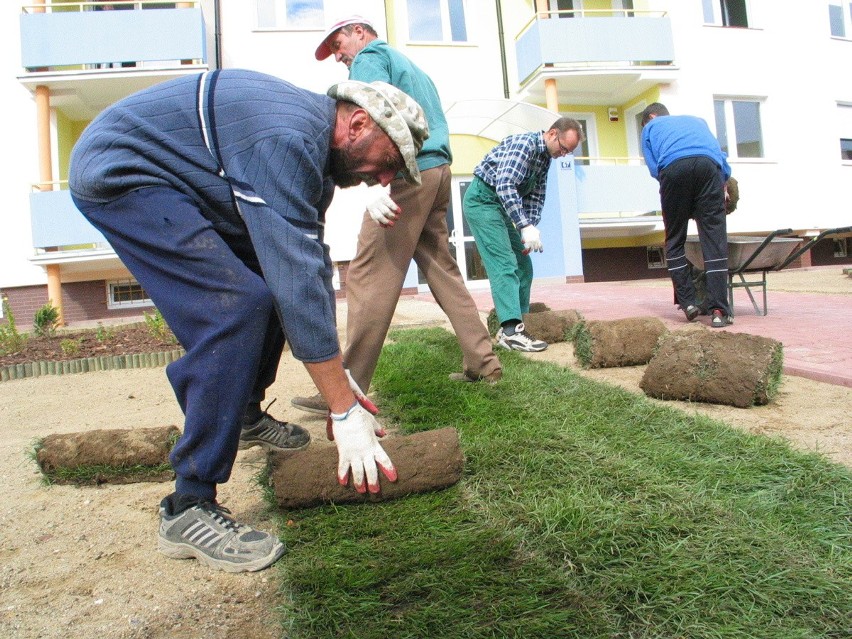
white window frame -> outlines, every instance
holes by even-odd
[[[560,111],[561,116],[572,118],[576,120],[581,121],[585,124],[586,144],[588,150],[589,164],[592,164],[595,159],[600,157],[597,127],[597,118],[595,112],[576,112]]]
[[[727,152],[729,160],[762,162],[766,160],[768,155],[764,125],[765,118],[763,113],[766,99],[752,96],[713,96],[714,103],[721,100],[724,104],[724,115],[726,124],[727,140]],[[758,104],[758,109],[760,129],[760,140],[762,151],[762,155],[758,157],[738,157],[737,143],[733,102],[752,102]],[[720,132],[716,131],[717,139]],[[715,103],[714,105],[714,118],[715,116]]]
[[[320,4],[317,14],[315,19],[307,23],[301,23],[290,24],[288,17],[288,5],[291,0],[255,0],[254,6],[255,10],[255,22],[257,30],[272,31],[314,31],[324,29],[326,20],[325,17],[326,0],[313,0]],[[260,8],[261,4],[272,5],[275,11],[275,24],[260,24]]]
[[[753,9],[753,3],[749,0],[742,0],[745,6],[745,10],[747,19],[747,26],[725,24],[725,20],[722,9],[722,3],[730,0],[703,0],[704,18],[706,24],[726,28],[755,28],[756,24],[755,17],[755,13]],[[712,12],[712,17],[709,21],[706,12],[709,8]]]
[[[837,101],[837,125],[838,139],[841,145],[841,161],[844,166],[848,166],[852,165],[852,159],[844,159],[842,156],[842,140],[852,140],[852,102],[846,101]]]
[[[409,0],[396,4],[400,14],[399,23],[402,27],[401,32],[405,33],[407,43],[413,44],[464,46],[469,46],[474,43],[471,4],[468,0],[461,0],[464,12],[464,20],[466,36],[466,40],[452,40],[452,36],[449,0],[438,0],[440,5],[442,40],[423,40],[412,37],[409,19]]]
[[[122,280],[110,280],[106,282],[107,306],[108,310],[114,310],[132,308],[145,308],[154,306],[153,301],[149,298],[127,301],[116,301],[114,293],[117,286],[137,286],[142,290],[141,285],[134,279],[124,279]]]
[[[828,4],[831,7],[836,7],[840,9],[844,34],[838,35],[831,33],[831,17],[829,13],[829,32],[832,38],[847,40],[852,40],[852,3],[848,0],[830,0]]]

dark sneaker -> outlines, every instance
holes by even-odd
[[[161,501],[158,547],[160,552],[171,558],[178,559],[194,558],[209,567],[230,572],[258,571],[267,567],[279,559],[285,553],[285,546],[274,536],[237,522],[229,516],[229,511],[213,501],[196,500],[194,504],[174,515],[175,495],[170,495]]]
[[[258,445],[262,445],[269,449],[285,451],[295,451],[304,449],[310,442],[310,434],[303,428],[294,424],[277,420],[265,412],[258,421],[251,425],[243,426],[240,436],[239,449],[243,450]]]
[[[469,383],[484,382],[488,384],[496,384],[502,377],[502,370],[499,369],[487,375],[475,375],[467,371],[459,373],[451,373],[448,378],[453,381],[464,382]]]
[[[544,350],[549,346],[546,342],[532,338],[526,331],[523,323],[519,323],[515,328],[515,332],[511,335],[507,335],[502,327],[498,330],[497,337],[497,341],[498,345],[509,350],[515,350],[525,352],[539,352]]]
[[[318,414],[325,416],[328,414],[328,405],[321,395],[318,392],[316,395],[309,397],[296,397],[291,400],[291,404],[298,409],[308,412]]]
[[[689,305],[682,309],[689,323],[695,320],[701,312],[700,308],[694,305]]]
[[[719,309],[714,309],[712,313],[711,326],[713,328],[721,328],[733,324],[733,317],[726,315]]]

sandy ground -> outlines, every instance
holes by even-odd
[[[33,440],[48,434],[106,428],[182,425],[181,415],[162,369],[141,369],[25,379],[0,384],[0,536],[0,637],[19,639],[87,638],[114,639],[139,638],[272,639],[283,634],[275,609],[280,602],[277,569],[235,575],[209,570],[191,560],[178,561],[165,558],[156,551],[157,506],[172,484],[138,484],[81,488],[44,485],[35,463],[27,456]],[[786,376],[777,397],[767,406],[746,409],[679,402],[664,403],[707,414],[754,433],[785,438],[797,448],[819,452],[852,468],[852,429],[848,421],[852,389]],[[246,523],[268,530],[275,528],[254,478],[265,461],[261,448],[240,451],[231,481],[220,488],[220,501]],[[316,445],[324,445],[324,419],[301,414],[289,405],[290,397],[314,392],[304,368],[286,355],[268,398],[279,398],[271,411],[277,418],[295,420],[312,430]],[[435,305],[414,301],[400,305],[398,323],[413,325],[445,325]],[[591,378],[638,392],[644,366],[582,372]],[[576,368],[571,345],[563,342],[533,357]]]

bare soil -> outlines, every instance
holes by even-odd
[[[171,482],[77,487],[62,485],[47,486],[29,453],[33,441],[53,433],[69,433],[108,428],[133,428],[181,425],[183,419],[163,370],[146,368],[30,378],[0,383],[0,599],[0,637],[15,639],[64,639],[71,637],[110,639],[249,639],[269,639],[286,635],[276,610],[288,594],[278,592],[279,568],[235,575],[206,569],[193,560],[175,561],[156,552],[157,504],[172,488]],[[799,449],[818,452],[852,468],[852,431],[848,419],[852,389],[785,375],[778,395],[766,405],[745,409],[713,404],[652,400],[690,412],[699,412],[753,433],[783,438]],[[241,520],[263,530],[274,530],[276,524],[266,507],[255,477],[265,464],[265,455],[259,447],[240,452],[230,481],[220,488],[219,500]],[[276,417],[296,421],[312,431],[313,446],[326,446],[323,417],[302,414],[289,405],[290,397],[316,392],[303,366],[286,353],[267,399],[280,399],[271,410]],[[639,384],[646,366],[579,370],[571,344],[563,342],[530,357],[567,366],[594,380],[641,394]],[[289,525],[299,526],[298,511],[291,511]]]
[[[167,328],[161,336],[156,334],[144,324],[136,324],[106,326],[94,329],[61,329],[53,335],[37,336],[29,333],[21,348],[12,353],[0,354],[0,367],[15,364],[43,361],[65,361],[81,358],[163,352],[179,348],[175,338]]]

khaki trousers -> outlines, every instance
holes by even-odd
[[[347,344],[344,356],[345,365],[364,392],[368,391],[402,288],[412,257],[424,275],[432,294],[452,325],[463,354],[463,368],[470,376],[489,375],[502,367],[493,351],[490,336],[465,285],[457,264],[449,249],[446,215],[450,197],[451,173],[448,164],[421,172],[422,185],[418,187],[397,178],[391,185],[391,197],[402,210],[393,227],[381,228],[365,213],[358,239],[356,255],[349,267],[346,281],[347,317]]]

